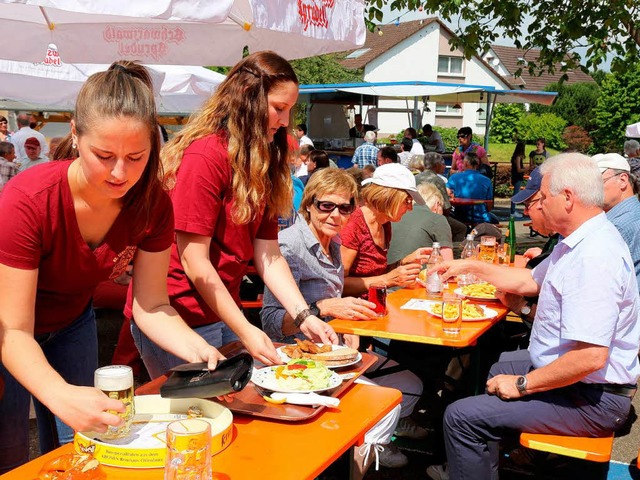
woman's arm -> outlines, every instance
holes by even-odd
[[[224,358],[215,347],[210,345],[184,322],[175,310],[169,303],[166,284],[166,275],[169,265],[169,249],[159,252],[148,252],[139,249],[134,260],[133,304],[132,309],[136,324],[151,340],[165,350],[189,362],[208,362],[208,368],[214,370],[218,360]]]
[[[388,287],[397,286],[412,286],[420,271],[420,264],[416,263],[411,263],[393,268],[389,271],[381,275],[366,277],[358,277],[350,276],[349,273],[358,252],[343,245],[341,248],[341,253],[345,274],[345,282],[343,292],[344,295],[355,296],[359,296],[367,292],[370,285],[375,282],[384,282]]]
[[[516,164],[517,172],[519,173],[523,173],[527,171],[527,170],[524,166],[524,156],[520,156],[516,158],[517,162],[517,166]]]
[[[122,402],[109,398],[98,389],[91,387],[80,387],[68,384],[50,365],[39,345],[34,338],[34,309],[38,274],[38,270],[24,270],[13,268],[0,264],[0,348],[0,360],[14,378],[64,422],[72,428],[81,431],[91,430],[105,433],[108,425],[115,426],[123,422],[118,416],[107,413],[107,409],[123,413],[125,408]]]
[[[251,355],[258,360],[266,364],[280,364],[281,360],[268,336],[258,328],[250,324],[236,304],[211,262],[209,255],[211,237],[177,231],[177,244],[181,262],[186,274],[197,290],[214,313],[228,325],[240,339]]]
[[[286,260],[281,254],[277,240],[255,239],[254,244],[254,264],[258,273],[262,278],[266,285],[287,312],[289,317],[294,318],[309,306],[303,297],[292,275]],[[319,318],[311,315],[300,326],[300,331],[311,340],[329,344],[338,344],[338,336],[331,327]],[[285,330],[285,323],[287,319],[286,314],[283,323],[283,333]]]

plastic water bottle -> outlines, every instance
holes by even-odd
[[[439,297],[443,289],[443,285],[438,272],[433,272],[426,278],[426,288],[427,296],[435,297]],[[427,268],[430,269],[443,262],[443,258],[440,251],[440,246],[439,242],[434,242],[432,246],[432,252],[427,262]]]
[[[472,234],[468,234],[464,243],[460,259],[473,259],[476,255],[476,245],[474,241],[474,237]],[[464,286],[472,284],[476,282],[476,279],[474,275],[470,273],[462,274],[458,276],[458,286]]]

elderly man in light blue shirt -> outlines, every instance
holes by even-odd
[[[522,295],[539,297],[528,353],[503,358],[491,368],[485,395],[460,400],[450,405],[445,412],[444,424],[448,469],[432,465],[427,472],[432,478],[473,479],[491,479],[497,476],[498,453],[497,442],[509,431],[587,436],[606,436],[622,427],[627,419],[639,375],[638,350],[640,335],[637,283],[629,250],[618,231],[607,219],[603,211],[603,180],[595,161],[581,154],[571,153],[550,158],[539,168],[543,176],[540,192],[540,200],[527,208],[539,210],[550,228],[563,237],[548,258],[532,271],[516,268],[506,269],[476,261],[446,262],[437,268],[446,278],[464,272],[473,273],[502,290]]]
[[[616,153],[594,155],[603,178],[604,188],[604,209],[607,217],[619,231],[629,248],[635,269],[639,293],[640,291],[640,202],[637,196],[637,184],[638,180],[630,171],[630,165],[627,159]]]

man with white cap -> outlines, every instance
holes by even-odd
[[[634,175],[630,173],[630,166],[627,160],[617,153],[598,154],[593,157],[597,162],[603,178],[604,188],[604,210],[608,219],[612,222],[628,245],[634,265],[638,287],[640,293],[640,202],[637,196],[637,180]]]

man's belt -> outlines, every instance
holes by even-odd
[[[630,384],[620,384],[598,383],[587,383],[581,382],[581,384],[593,389],[609,393],[628,397],[633,398],[637,390],[637,386]]]

